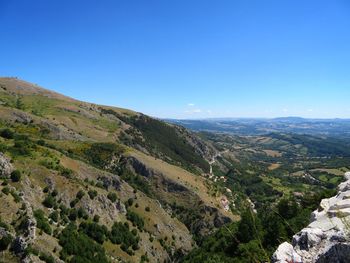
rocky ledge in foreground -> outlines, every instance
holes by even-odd
[[[313,262],[318,263],[334,262],[341,263],[350,262],[350,171],[345,174],[346,181],[339,185],[337,195],[330,198],[322,200],[318,209],[313,212],[311,216],[311,223],[297,234],[293,236],[292,244],[285,242],[280,245],[273,255],[272,262],[279,263],[287,263],[291,262],[296,263],[300,262],[305,263]]]

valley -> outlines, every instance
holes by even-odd
[[[16,78],[0,78],[0,262],[220,262],[255,262],[270,261],[273,253],[280,243],[290,240],[294,234],[309,224],[310,213],[317,208],[321,199],[334,195],[339,184],[345,180],[343,175],[350,170],[350,140],[344,131],[330,129],[327,133],[313,132],[320,128],[318,122],[304,133],[289,129],[258,130],[255,122],[246,124],[236,132],[209,129],[208,124],[202,125],[197,122],[189,126],[182,121],[168,123],[130,110],[79,101]],[[275,127],[280,127],[286,120],[274,121]],[[264,127],[269,124],[260,122],[258,127]]]

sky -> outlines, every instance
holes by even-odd
[[[155,117],[166,118],[264,117],[295,116],[325,118],[350,118],[350,1],[346,0],[255,0],[93,0],[0,0],[0,76],[15,76],[80,100],[132,109]]]

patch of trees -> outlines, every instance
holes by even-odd
[[[138,229],[142,231],[144,228],[144,221],[142,217],[137,214],[137,213],[130,210],[127,210],[127,214],[126,216],[128,220],[132,222],[133,226],[137,227]]]
[[[34,216],[36,219],[37,223],[37,227],[49,235],[51,235],[52,231],[52,230],[47,218],[46,218],[43,210],[39,209],[35,211],[34,212]]]
[[[121,245],[121,249],[128,253],[129,254],[134,253],[130,250],[130,246],[133,250],[135,250],[139,249],[138,243],[140,239],[138,235],[137,236],[137,231],[130,231],[130,229],[128,224],[126,221],[124,224],[120,222],[116,222],[112,227],[112,228],[109,235],[109,239],[110,239],[112,243]]]
[[[62,247],[62,250],[60,252],[60,258],[67,262],[81,263],[79,262],[89,263],[93,263],[97,262],[102,263],[107,263],[109,262],[106,256],[104,248],[100,244],[96,242],[87,235],[82,231],[78,231],[77,227],[73,224],[69,224],[61,233],[59,237],[59,243]]]
[[[282,199],[275,205],[267,205],[258,210],[258,215],[249,209],[241,212],[241,221],[229,224],[222,227],[213,234],[198,242],[199,248],[192,251],[189,255],[184,258],[184,262],[192,263],[201,262],[268,262],[272,254],[280,243],[291,239],[293,235],[308,224],[310,214],[318,205],[321,199],[335,194],[329,190],[320,192],[315,195],[311,194],[305,195],[302,202],[298,203],[294,198]]]

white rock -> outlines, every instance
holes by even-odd
[[[272,257],[272,262],[279,263],[284,263],[293,262],[297,263],[298,262],[302,262],[302,258],[297,253],[294,249],[292,245],[287,242],[285,242],[281,244],[275,252]]]
[[[272,262],[299,262],[307,263],[344,262],[350,262],[350,188],[350,172],[346,172],[344,176],[347,180],[339,185],[337,195],[327,199],[323,199],[320,203],[319,209],[312,212],[311,217],[311,223],[297,234],[293,236],[293,246],[286,242],[280,245],[273,255]],[[293,261],[291,257],[293,255],[295,257]]]

